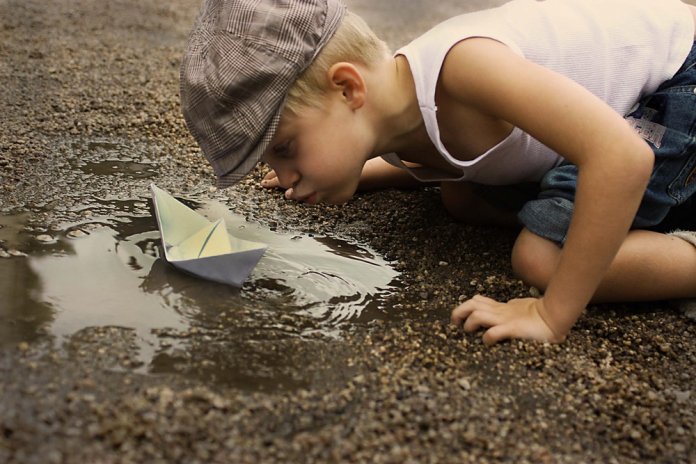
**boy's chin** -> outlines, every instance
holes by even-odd
[[[354,195],[355,191],[348,193],[339,193],[322,198],[318,201],[321,203],[331,205],[340,205],[345,203],[352,199]]]

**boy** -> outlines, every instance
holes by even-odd
[[[274,169],[264,184],[284,187],[286,198],[309,202],[345,203],[362,186],[405,183],[402,175],[374,157],[380,156],[423,181],[439,181],[444,203],[456,217],[503,221],[506,217],[476,197],[475,185],[503,185],[543,179],[540,198],[525,205],[519,216],[525,226],[513,249],[513,268],[527,281],[545,290],[544,296],[499,303],[479,295],[455,308],[451,319],[468,331],[486,328],[483,341],[490,344],[509,337],[561,342],[590,300],[605,301],[696,297],[696,251],[688,233],[677,236],[628,228],[660,225],[672,207],[687,203],[695,188],[696,51],[694,44],[696,9],[677,0],[516,0],[496,9],[451,18],[392,55],[362,21],[334,0],[292,2],[211,0],[204,4],[182,65],[182,105],[186,122],[217,174],[219,186],[232,185],[263,159]]]

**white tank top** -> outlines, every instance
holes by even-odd
[[[522,57],[571,78],[600,98],[621,115],[625,115],[642,96],[655,91],[660,84],[674,75],[686,58],[694,41],[694,23],[688,7],[679,0],[514,0],[497,8],[457,16],[438,25],[395,53],[406,57],[412,71],[418,100],[429,138],[445,160],[462,172],[461,176],[453,177],[425,168],[408,169],[394,153],[382,156],[389,163],[408,170],[417,178],[424,181],[463,180],[492,185],[501,185],[538,180],[550,169],[561,163],[562,157],[517,127],[497,145],[470,161],[460,161],[447,152],[440,138],[435,100],[436,85],[444,58],[453,45],[468,37],[485,37],[494,39],[506,45]]]

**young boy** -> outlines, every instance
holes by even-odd
[[[617,301],[696,297],[696,243],[691,233],[665,234],[642,229],[664,224],[670,210],[692,207],[689,199],[696,189],[696,58],[695,37],[696,9],[677,0],[515,0],[498,8],[451,18],[392,55],[359,18],[347,12],[337,0],[296,1],[207,0],[194,28],[182,66],[182,105],[186,122],[215,171],[220,186],[232,185],[262,160],[274,168],[263,184],[283,187],[287,198],[310,203],[340,203],[349,200],[359,187],[409,184],[394,164],[421,181],[439,181],[444,203],[454,215],[464,220],[508,221],[506,216],[476,194],[479,185],[497,186],[542,180],[539,198],[526,204],[518,216],[525,227],[513,249],[513,268],[528,282],[545,290],[543,297],[499,302],[478,295],[453,310],[452,321],[470,332],[485,327],[484,342],[493,343],[509,337],[561,342],[590,301]]]

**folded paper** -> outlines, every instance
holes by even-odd
[[[160,232],[166,260],[176,267],[202,278],[236,286],[241,286],[262,256],[267,247],[262,243],[239,239],[228,233],[223,219],[211,221],[177,200],[168,193],[151,183],[151,188],[156,218]]]

